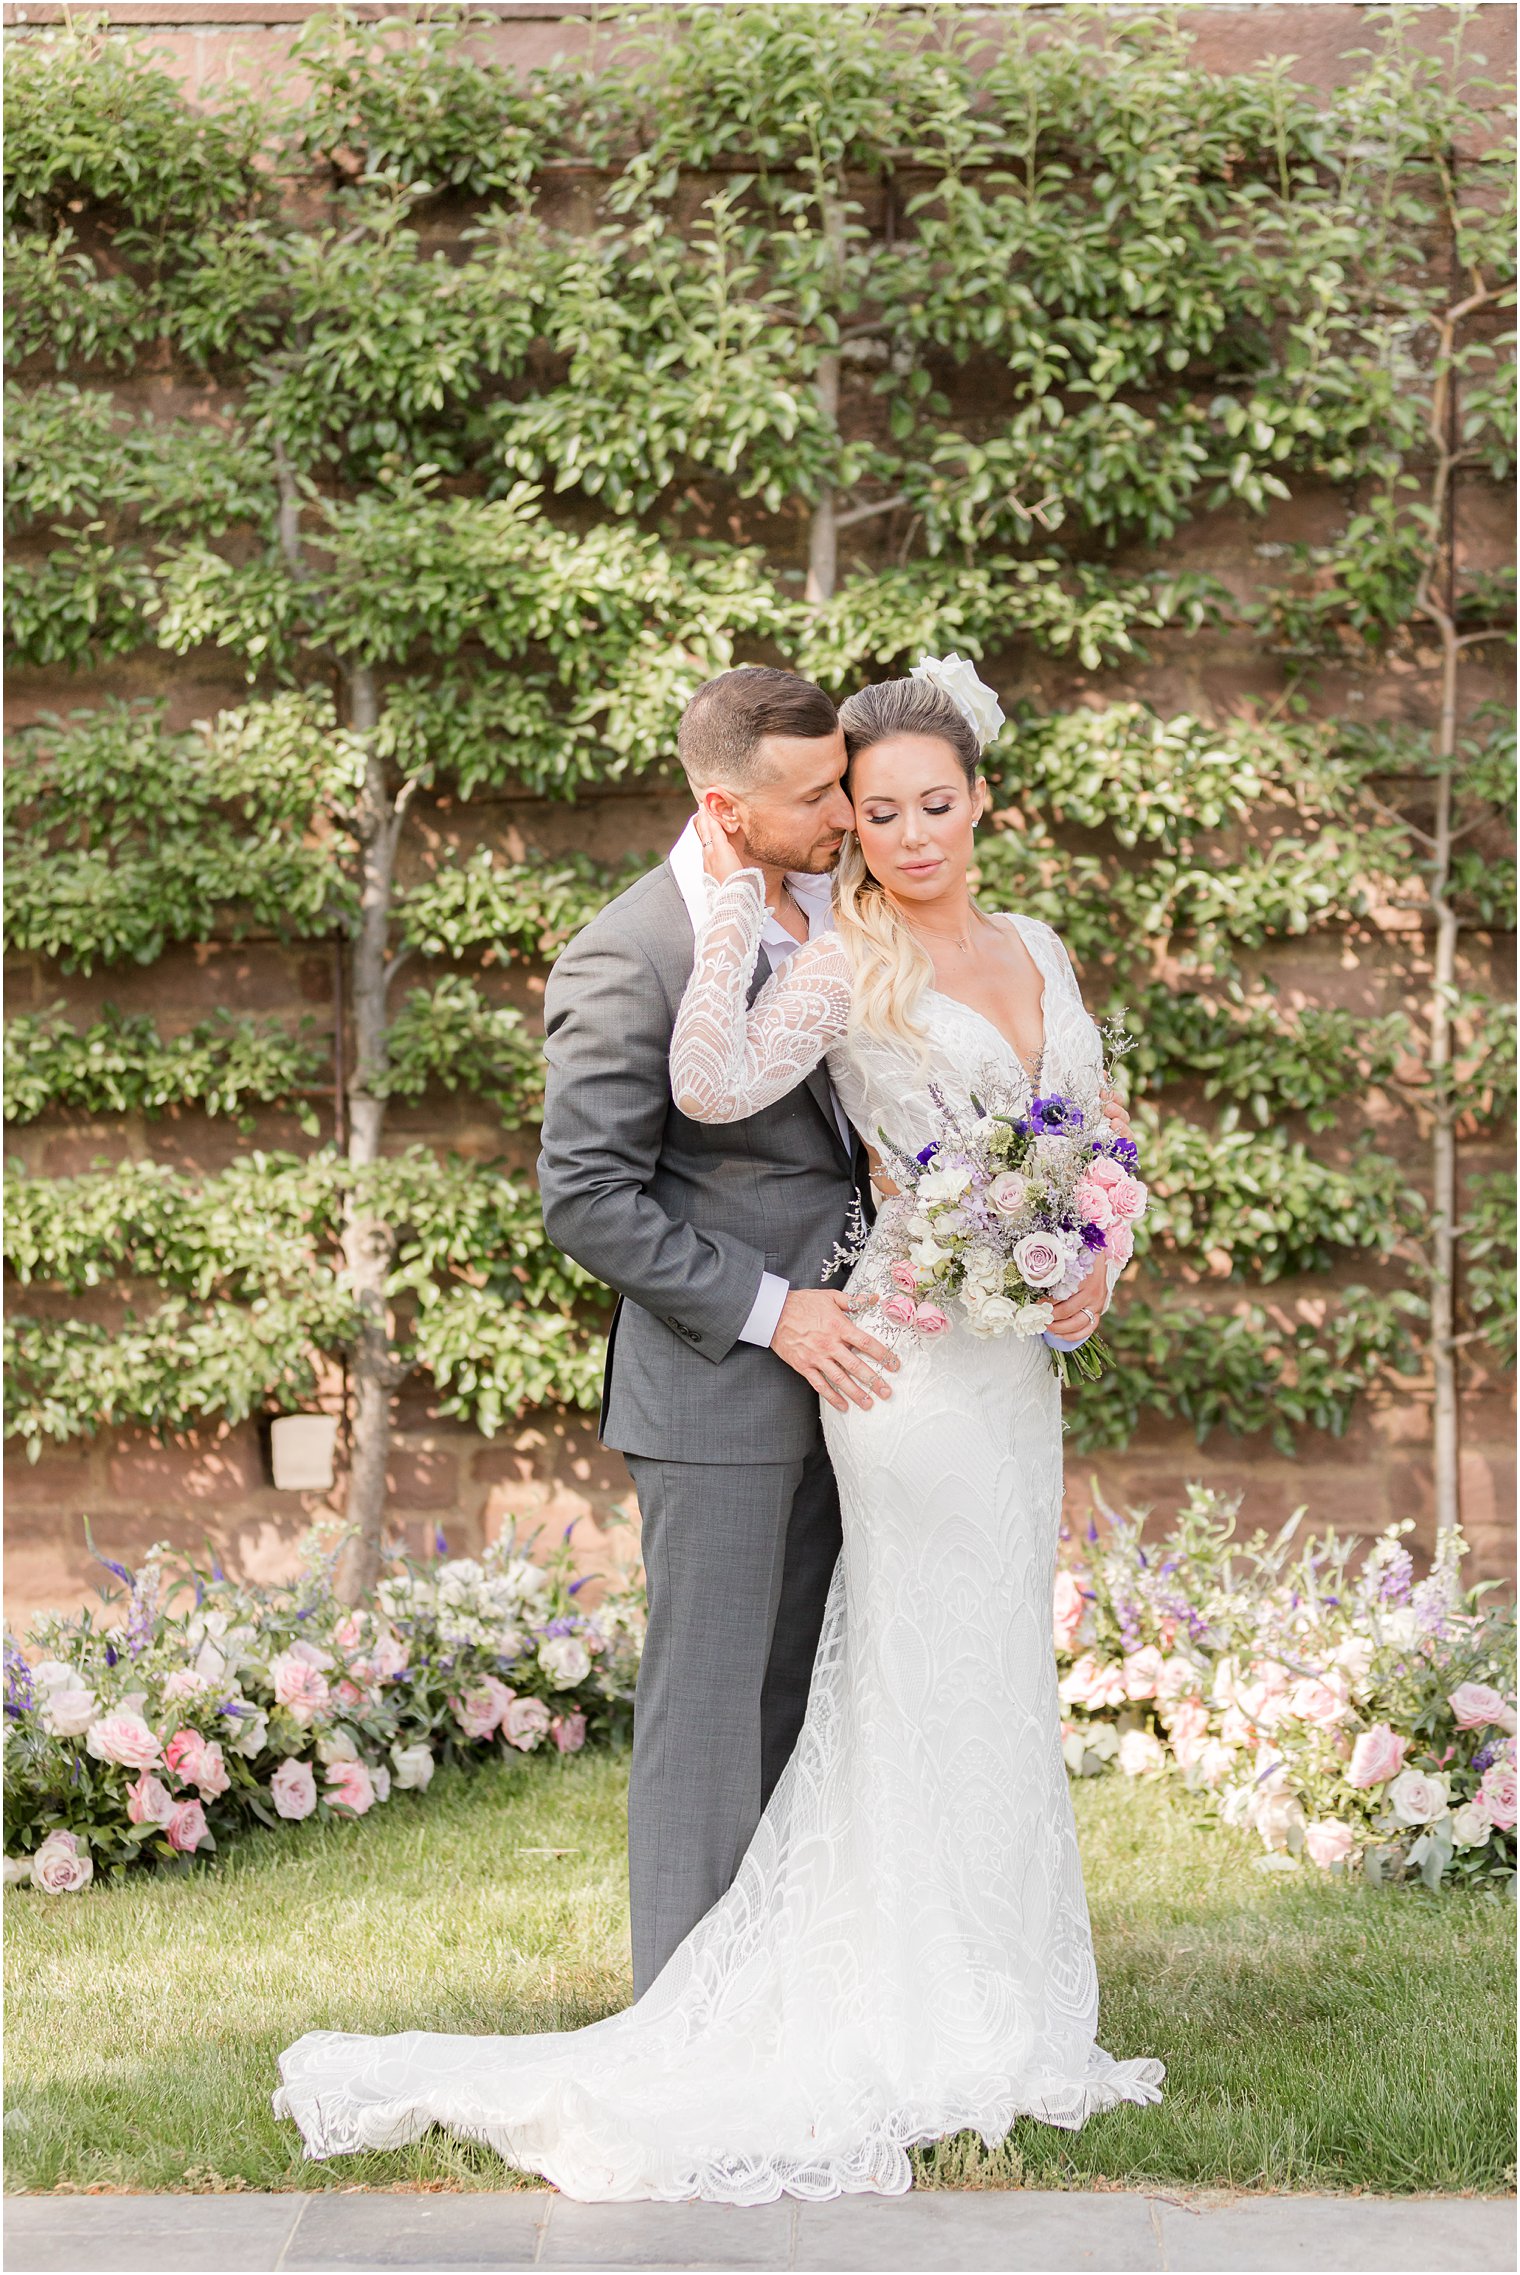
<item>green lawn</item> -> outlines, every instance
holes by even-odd
[[[587,1756],[440,1775],[426,1798],[401,1794],[364,1823],[254,1835],[209,1872],[53,1900],[15,1891],[6,1898],[9,2034],[4,2135],[12,2189],[410,2186],[501,2187],[513,2178],[489,2152],[436,2135],[404,2152],[310,2165],[268,2110],[278,2048],[306,2029],[508,2031],[573,2027],[627,2001],[622,1760]],[[1168,2061],[1167,2099],[1157,2108],[1110,2111],[1075,2135],[1024,2122],[994,2155],[966,2135],[923,2154],[921,2180],[952,2186],[1159,2184],[1287,2189],[1496,2190],[1512,2183],[1512,1913],[1480,1900],[1348,1887],[1316,1874],[1260,1874],[1246,1840],[1201,1829],[1183,1797],[1114,1780],[1078,1785],[1076,1796],[1104,1995],[1102,2042],[1117,2055],[1153,2052]]]

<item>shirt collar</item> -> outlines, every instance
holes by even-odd
[[[696,933],[707,919],[707,878],[703,862],[703,850],[694,819],[690,819],[670,852],[668,861]],[[810,935],[832,928],[832,877],[828,874],[788,872],[785,882],[807,917]],[[772,915],[768,913],[767,926],[785,934]]]

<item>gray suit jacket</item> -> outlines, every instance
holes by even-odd
[[[869,1192],[862,1149],[847,1153],[834,1120],[823,1067],[779,1103],[735,1125],[702,1125],[679,1113],[671,1097],[668,1058],[674,1023],[695,956],[691,920],[667,863],[615,899],[563,950],[548,979],[545,1002],[547,1078],[538,1179],[549,1238],[618,1292],[599,1425],[604,1443],[623,1452],[678,1461],[783,1462],[804,1456],[818,1441],[818,1394],[768,1349],[737,1340],[767,1269],[804,1288],[819,1286],[823,1262],[844,1233],[853,1194]],[[752,995],[769,974],[762,949]]]

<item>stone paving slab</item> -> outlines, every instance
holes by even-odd
[[[737,2209],[709,2204],[586,2206],[544,2191],[420,2194],[338,2190],[309,2195],[11,2197],[6,2200],[4,2268],[16,2275],[243,2275],[312,2275],[338,2269],[480,2270],[793,2269],[809,2275],[898,2270],[998,2270],[1003,2275],[1144,2275],[1144,2271],[1197,2271],[1200,2275],[1338,2275],[1345,2269],[1385,2275],[1508,2275],[1517,2266],[1512,2200],[1242,2197],[1221,2201],[1124,2192],[919,2192]]]

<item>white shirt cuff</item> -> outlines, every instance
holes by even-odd
[[[748,1316],[739,1333],[739,1341],[770,1347],[790,1286],[786,1280],[767,1271],[763,1273],[757,1293]]]

